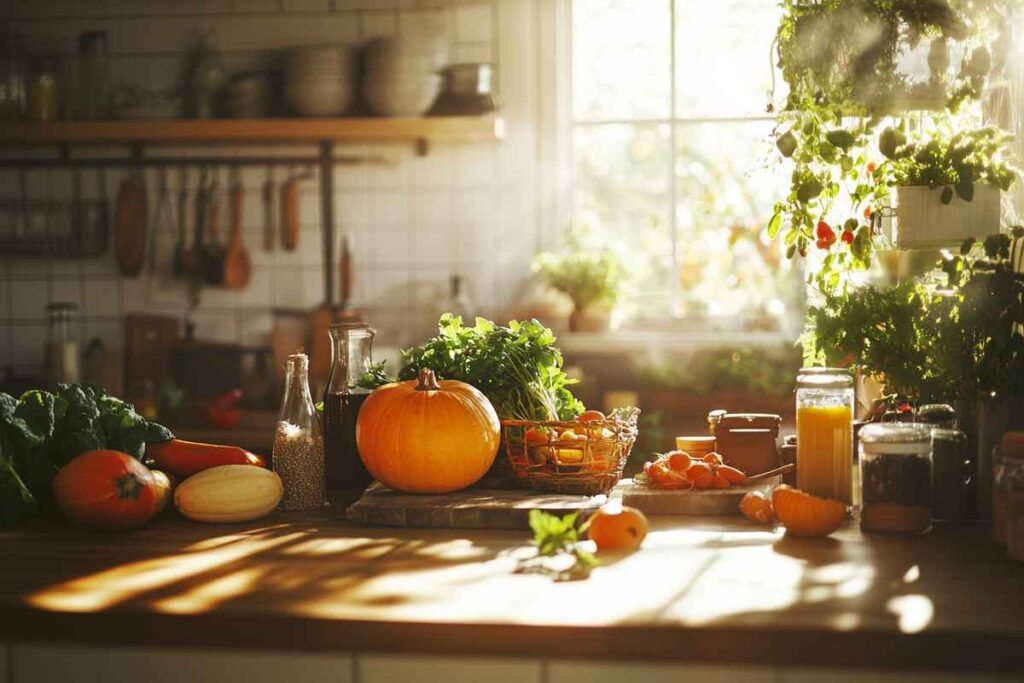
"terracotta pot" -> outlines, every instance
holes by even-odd
[[[604,332],[610,330],[611,324],[611,314],[607,311],[584,310],[574,309],[569,318],[569,328],[570,332],[587,332],[591,333]]]

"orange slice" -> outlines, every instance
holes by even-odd
[[[772,507],[779,522],[786,528],[787,532],[796,536],[821,537],[831,534],[841,526],[846,517],[846,507],[844,503],[830,499],[823,499],[785,485],[776,488],[772,495]]]

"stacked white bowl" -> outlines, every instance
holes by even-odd
[[[448,45],[444,38],[435,36],[377,38],[368,44],[366,51],[363,93],[367,104],[375,114],[383,116],[420,116],[428,110],[440,91],[441,77],[437,72],[447,63]]]
[[[285,52],[283,80],[284,100],[299,115],[322,117],[341,115],[350,105],[354,94],[353,75],[354,54],[352,48],[341,45],[322,45],[291,48]]]

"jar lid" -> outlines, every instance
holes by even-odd
[[[955,410],[951,405],[945,404],[927,404],[919,407],[917,411],[917,421],[922,423],[933,424],[950,422],[956,420],[956,414]]]
[[[1002,457],[1017,459],[1024,459],[1024,431],[1011,431],[1004,434],[1002,439],[1000,452]]]
[[[853,387],[854,381],[849,369],[829,367],[806,367],[800,369],[797,378],[797,387],[820,388],[848,388]]]
[[[864,426],[859,432],[859,440],[863,443],[873,443],[894,444],[930,442],[932,430],[929,426],[915,423],[871,423]]]

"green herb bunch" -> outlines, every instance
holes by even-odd
[[[962,247],[960,254],[941,261],[939,273],[922,280],[901,283],[893,287],[864,287],[826,296],[822,304],[809,308],[808,326],[802,339],[807,363],[851,364],[868,373],[883,375],[887,390],[909,400],[975,400],[983,394],[1024,397],[1024,335],[1020,332],[1024,319],[1024,275],[1011,267],[1011,235],[1001,234],[990,237],[980,245],[969,239]],[[1015,228],[1012,234],[1017,238],[1024,237],[1024,228]]]
[[[60,384],[54,393],[32,389],[18,399],[0,392],[0,526],[7,526],[33,514],[50,500],[52,479],[58,470],[79,454],[94,449],[111,449],[124,452],[140,460],[145,456],[145,443],[168,441],[174,435],[164,426],[146,420],[134,410],[132,405],[110,395],[98,387],[80,384]]]
[[[521,563],[518,571],[522,573],[542,573],[553,574],[557,580],[575,580],[587,578],[594,567],[598,566],[599,562],[593,554],[580,547],[581,536],[586,530],[587,522],[581,526],[577,525],[579,513],[574,513],[559,517],[534,508],[529,515],[529,524],[534,534],[534,544],[537,548],[537,559],[556,557],[567,554],[573,558],[573,563],[567,568],[560,571],[551,570],[545,565],[529,560]]]
[[[573,396],[569,387],[576,382],[563,373],[563,356],[556,346],[553,332],[536,320],[512,321],[506,327],[478,317],[473,326],[465,326],[460,317],[445,313],[439,321],[437,336],[403,353],[404,366],[398,376],[404,380],[414,379],[422,368],[431,368],[439,379],[454,379],[472,384],[487,396],[501,419],[538,420],[567,420],[575,418],[583,411],[583,404]]]

